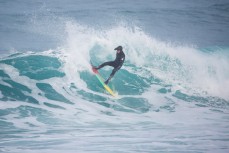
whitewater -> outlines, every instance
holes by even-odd
[[[9,153],[38,153],[54,152],[58,153],[67,152],[112,152],[116,153],[143,152],[229,152],[229,146],[229,87],[229,47],[228,28],[229,24],[228,15],[228,2],[222,1],[185,2],[178,0],[174,2],[168,1],[150,1],[146,0],[133,2],[127,0],[122,2],[112,1],[107,2],[91,1],[71,1],[73,0],[49,2],[39,0],[32,2],[22,1],[19,6],[18,1],[0,1],[0,17],[1,21],[0,26],[0,127],[0,152]],[[109,85],[119,95],[115,98],[106,93],[91,70],[90,61],[96,65],[115,59],[116,51],[113,49],[122,44],[126,56],[126,60],[122,68],[117,72]],[[101,75],[107,78],[112,71],[112,67],[106,67],[100,70]],[[9,9],[10,5],[14,10]]]

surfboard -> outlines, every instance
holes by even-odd
[[[116,97],[115,93],[113,92],[109,86],[104,83],[104,81],[103,77],[99,74],[98,70],[96,70],[95,67],[94,69],[92,65],[92,70],[95,75],[104,88],[108,93],[114,97]]]

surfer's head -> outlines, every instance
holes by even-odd
[[[122,51],[122,46],[119,46],[114,49],[114,50],[121,51]]]

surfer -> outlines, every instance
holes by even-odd
[[[92,67],[97,70],[103,67],[108,65],[109,66],[115,67],[114,68],[111,74],[110,73],[110,77],[103,83],[108,84],[111,79],[115,74],[122,66],[125,60],[125,54],[124,54],[122,46],[119,46],[114,49],[115,51],[116,49],[116,57],[114,61],[111,61],[105,62],[97,67]]]

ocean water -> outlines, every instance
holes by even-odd
[[[135,152],[182,152],[186,153],[229,152],[229,4],[227,0],[185,0],[136,0],[108,0],[52,0],[48,1],[42,0],[0,0],[0,130],[0,152],[9,153],[42,153],[53,152],[57,153],[98,152],[130,153]],[[90,60],[96,65],[115,58],[114,48],[121,44],[127,57],[123,66],[116,74],[109,85],[119,95],[115,98],[106,93],[90,69]],[[112,70],[109,66],[99,71],[104,77],[108,77]]]

